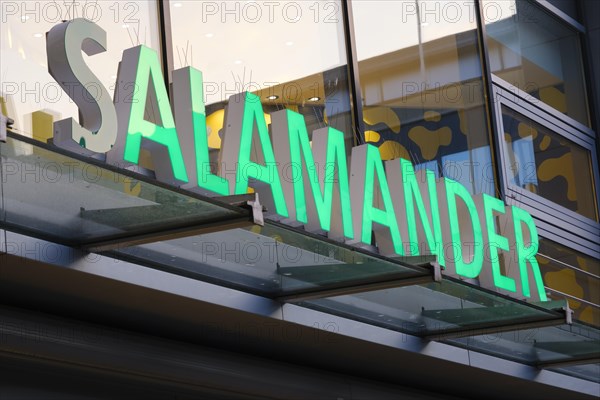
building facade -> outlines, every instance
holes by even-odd
[[[1,0],[0,102],[5,133],[0,135],[0,392],[9,398],[344,399],[596,398],[600,396],[600,227],[599,202],[600,4],[592,0],[180,1],[21,2]]]

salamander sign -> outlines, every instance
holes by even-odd
[[[377,148],[367,144],[352,148],[349,164],[343,133],[330,127],[319,129],[312,133],[312,146],[303,116],[290,110],[282,110],[271,114],[270,135],[259,97],[249,92],[230,97],[226,111],[224,131],[218,171],[211,171],[208,146],[202,72],[190,67],[173,71],[172,101],[168,97],[158,56],[155,51],[142,45],[125,50],[118,71],[117,85],[113,102],[106,89],[86,65],[81,52],[91,55],[106,51],[106,31],[86,19],[76,19],[56,25],[47,35],[48,70],[79,107],[81,118],[78,122],[69,118],[54,123],[54,143],[84,153],[106,153],[106,162],[120,166],[138,164],[142,147],[151,153],[157,179],[189,189],[199,188],[222,196],[248,193],[250,183],[273,203],[274,212],[281,217],[304,224],[306,229],[328,232],[329,236],[355,243],[371,244],[374,238],[380,253],[388,256],[434,254],[450,275],[477,280],[482,284],[519,297],[545,301],[546,296],[537,260],[538,236],[532,217],[524,210],[485,194],[473,197],[464,186],[448,178],[437,179],[432,171],[415,171],[409,160],[399,159],[383,162]],[[146,116],[146,103],[152,101],[157,111],[154,119]]]

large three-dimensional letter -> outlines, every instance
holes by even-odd
[[[107,35],[105,31],[94,23],[82,18],[78,18],[55,26],[48,32],[46,45],[49,73],[60,85],[79,108],[80,116],[79,124],[72,118],[63,119],[54,123],[54,131],[53,142],[57,145],[83,154],[104,153],[110,150],[117,138],[117,118],[114,106],[109,93],[87,66],[82,55],[82,50],[89,56],[103,52],[107,50]]]

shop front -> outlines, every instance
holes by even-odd
[[[239,62],[252,57],[251,40],[235,35],[237,29],[258,33],[279,24],[275,7],[267,26],[252,17],[265,3],[212,2],[130,2],[137,16],[156,13],[161,32],[142,35],[139,17],[130,46],[117,45],[108,19],[114,18],[126,33],[136,24],[117,18],[121,5],[82,10],[50,23],[47,3],[30,8],[8,2],[2,4],[8,43],[3,45],[2,112],[6,137],[0,136],[1,175],[0,256],[0,383],[11,398],[110,398],[311,399],[594,398],[600,395],[600,332],[598,328],[598,164],[589,115],[568,112],[562,117],[545,105],[535,112],[502,90],[510,76],[496,70],[487,81],[491,59],[504,40],[498,24],[485,20],[486,2],[463,2],[452,32],[429,31],[421,13],[451,17],[451,10],[437,2],[397,2],[398,14],[419,25],[419,43],[361,45],[361,22],[375,12],[360,2],[313,4],[314,22],[300,19],[305,6],[286,1],[281,19],[291,38],[282,47],[296,48],[303,42],[294,24],[320,27],[306,34],[324,37],[321,56],[296,68],[294,80],[264,60],[254,59],[261,80],[250,79],[232,89],[212,58],[212,39],[221,35],[229,17],[242,16],[230,33],[245,43],[231,56]],[[185,10],[194,10],[212,30],[198,37],[206,68],[195,68],[192,54],[164,42],[182,33],[171,23]],[[45,72],[24,69],[32,54],[20,35],[37,12],[48,26],[42,36]],[[562,169],[579,168],[580,173],[562,173],[567,182],[565,199],[558,195],[552,160],[556,155]],[[416,72],[438,81],[439,88],[421,87]],[[28,92],[26,77],[43,77],[49,81]],[[496,35],[487,39],[483,68],[478,55],[481,35]],[[551,132],[537,113],[551,113],[557,123]],[[492,132],[502,126],[506,147]],[[485,99],[487,94],[498,96],[494,105]],[[515,169],[500,168],[513,158]],[[273,79],[261,75],[272,68]]]

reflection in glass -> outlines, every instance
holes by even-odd
[[[470,331],[487,326],[498,327],[503,325],[546,320],[556,318],[558,314],[548,310],[518,302],[482,289],[447,279],[440,282],[395,288],[307,301],[301,304],[307,307],[399,331],[420,336],[433,336],[447,332]]]
[[[159,51],[160,46],[156,0],[138,0],[123,2],[98,1],[94,2],[71,2],[48,0],[41,0],[33,2],[14,2],[15,9],[4,14],[4,5],[0,33],[0,105],[1,111],[15,121],[14,131],[45,142],[53,136],[53,122],[72,117],[78,120],[78,108],[48,72],[45,35],[51,28],[65,20],[84,17],[97,24],[107,32],[107,51],[89,57],[83,52],[84,59],[91,70],[112,96],[115,88],[117,69],[122,57],[123,50],[142,44]]]
[[[587,107],[582,56],[578,32],[530,1],[503,0],[499,1],[485,0],[482,4],[484,11],[491,71],[499,77],[536,98],[585,125],[590,125]]]
[[[554,242],[547,239],[541,239],[537,258],[546,288],[549,289],[549,298],[554,299],[567,298],[570,306],[574,312],[574,318],[593,325],[600,326],[600,261]]]
[[[220,149],[225,107],[230,96],[246,91],[259,95],[266,114],[283,109],[289,109],[303,114],[306,120],[309,135],[316,129],[329,126],[345,132],[349,139],[348,148],[353,144],[344,37],[341,9],[341,1],[309,2],[229,1],[225,2],[195,1],[177,2],[178,6],[171,8],[172,28],[175,68],[191,66],[203,72],[209,143],[211,149]],[[270,119],[267,115],[266,122],[270,125]]]
[[[542,363],[570,362],[585,359],[591,362],[600,355],[600,334],[597,329],[578,323],[570,325],[565,324],[560,326],[515,330],[486,335],[473,335],[464,338],[448,340],[449,343],[473,350],[527,364],[538,365]],[[580,378],[598,381],[598,375],[590,376],[589,372],[597,369],[592,363],[575,368],[573,372],[579,372]],[[564,367],[570,369],[574,367]]]
[[[209,152],[213,174],[228,174],[218,167],[228,168],[218,162],[224,130],[225,109],[231,96],[244,92],[251,92],[259,97],[264,111],[266,124],[270,127],[272,113],[285,109],[300,113],[304,118],[310,139],[314,130],[330,126],[344,133],[348,155],[355,141],[350,103],[348,77],[341,1],[316,2],[306,1],[195,1],[171,2],[172,36],[175,69],[190,66],[202,71]],[[267,210],[265,216],[274,219],[280,218],[275,212],[274,201],[269,186],[257,179],[249,182],[249,192],[258,192]],[[262,164],[259,153],[252,151],[252,160]]]
[[[267,223],[264,227],[256,225],[248,228],[240,228],[170,240],[161,241],[122,249],[115,254],[120,257],[127,257],[137,262],[146,263],[204,280],[268,296],[279,296],[306,290],[319,290],[332,285],[338,287],[376,279],[387,279],[391,280],[431,275],[426,269],[418,270],[398,263],[364,254],[330,242]]]
[[[577,365],[567,366],[559,368],[555,368],[551,369],[560,373],[573,376],[584,379],[600,383],[600,363],[593,363],[591,364]]]
[[[0,143],[1,200],[0,215],[0,226],[5,224],[32,235],[75,246],[111,238],[144,234],[185,226],[199,225],[245,215],[243,211],[210,203],[112,170],[57,153],[50,148],[46,148],[10,138],[6,143]]]
[[[593,220],[597,220],[597,214],[590,152],[547,128],[529,119],[507,107],[503,105],[502,112],[502,119],[504,130],[504,142],[508,157],[508,175],[511,184],[536,194]]]
[[[352,2],[360,79],[364,106],[365,141],[378,146],[383,159],[408,158],[419,168],[424,167],[461,182],[473,193],[487,193],[495,196],[494,176],[490,150],[476,23],[473,16],[474,2],[453,2],[449,5],[439,1],[357,1]]]

